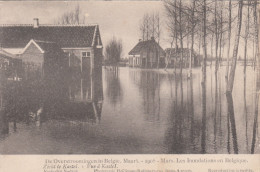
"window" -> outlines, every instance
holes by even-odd
[[[88,72],[91,73],[89,72],[90,68],[90,60],[91,52],[82,52],[81,63],[81,72]]]
[[[90,57],[91,53],[89,52],[82,52],[82,57]]]

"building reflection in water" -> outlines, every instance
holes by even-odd
[[[8,134],[9,130],[9,123],[13,123],[13,127],[15,132],[17,127],[16,123],[34,124],[39,127],[40,127],[43,122],[50,120],[60,120],[88,122],[94,123],[101,120],[101,116],[103,99],[102,73],[97,73],[92,75],[92,77],[84,77],[80,76],[74,77],[68,77],[68,80],[66,76],[58,78],[46,78],[43,80],[35,80],[31,81],[27,80],[23,81],[12,81],[2,80],[0,92],[1,114],[0,118],[1,122],[1,134]]]
[[[119,74],[109,70],[105,70],[104,80],[106,87],[104,112],[103,125],[94,126],[90,132],[97,146],[104,145],[112,154],[116,151],[106,147],[107,140],[113,140],[115,137],[113,132],[115,128],[119,130],[123,128],[131,133],[130,141],[140,137],[142,141],[133,150],[141,150],[137,153],[147,153],[140,148],[148,147],[150,151],[156,149],[156,153],[196,154],[207,153],[259,153],[258,145],[259,141],[258,130],[258,86],[258,80],[248,77],[244,82],[244,88],[236,84],[231,95],[225,92],[225,79],[221,70],[215,75],[214,70],[208,70],[206,84],[201,84],[201,75],[200,70],[194,72],[191,78],[153,70],[123,68]],[[31,128],[18,123],[34,125],[44,128],[49,125],[41,125],[50,120],[48,124],[52,126],[51,120],[62,121],[54,124],[63,125],[63,121],[82,122],[91,123],[98,122],[101,118],[101,114],[103,103],[103,96],[102,75],[85,76],[77,75],[73,77],[61,78],[55,80],[51,79],[44,82],[0,82],[0,120],[1,138],[5,138],[9,135],[22,127]],[[114,117],[107,114],[112,113],[109,109],[118,105],[118,111],[112,111],[118,115]],[[80,138],[83,130],[79,129],[77,124],[75,134]],[[127,110],[122,112],[122,108],[134,104],[135,109]],[[117,144],[125,149],[119,153],[123,153],[129,146],[121,142]],[[130,120],[110,120],[117,118],[127,115]],[[235,83],[241,81],[238,68]],[[135,127],[142,126],[138,133],[131,124],[139,124]],[[125,138],[125,132],[121,135],[116,135],[116,138]],[[129,73],[130,83],[126,77],[125,72]],[[86,140],[82,140],[82,145],[86,144]],[[137,100],[132,102],[125,100]],[[69,130],[64,129],[64,133]],[[56,142],[51,139],[51,143]],[[94,132],[99,130],[103,132]],[[157,144],[148,144],[152,142]]]

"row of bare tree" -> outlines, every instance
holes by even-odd
[[[194,59],[194,48],[197,47],[200,53],[201,48],[203,51],[202,69],[203,77],[202,82],[205,82],[206,78],[206,70],[208,54],[208,47],[211,51],[211,62],[210,66],[212,66],[212,60],[214,55],[215,63],[215,73],[217,73],[221,62],[222,62],[224,49],[227,46],[226,62],[227,64],[225,77],[227,81],[227,91],[232,92],[233,86],[240,39],[242,36],[244,39],[244,72],[246,73],[246,64],[248,56],[248,49],[249,41],[253,42],[253,58],[256,63],[257,59],[258,48],[257,7],[257,0],[222,1],[212,0],[190,0],[186,1],[178,0],[165,0],[164,4],[167,16],[167,25],[170,31],[171,43],[171,48],[175,43],[175,47],[181,47],[180,68],[180,74],[182,74],[183,53],[184,43],[186,40],[187,46],[190,50],[190,62]],[[189,74],[192,75],[192,63],[190,63],[189,69]],[[232,57],[230,54],[232,44],[233,46],[233,52]],[[243,7],[248,10],[243,11]]]
[[[154,12],[150,13],[145,13],[143,16],[143,17],[140,22],[140,26],[139,27],[142,39],[143,40],[145,41],[150,39],[152,37],[158,42],[160,42],[161,30],[161,21],[160,16],[158,12]]]
[[[66,24],[64,25],[68,24],[75,25],[84,24],[85,22],[85,16],[81,14],[81,10],[79,5],[76,5],[74,9],[70,11],[68,11],[64,13],[57,19],[56,19],[55,23],[58,24]]]
[[[160,42],[162,27],[162,23],[159,12],[154,12],[150,13],[145,13],[140,21],[139,27],[140,31],[140,36],[141,34],[142,41],[146,41],[151,39],[152,37],[160,46]],[[159,68],[160,60],[160,49],[158,49],[157,64],[157,68]],[[146,57],[146,68],[147,66],[147,61],[148,59]]]

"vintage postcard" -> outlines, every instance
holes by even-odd
[[[161,1],[0,1],[0,172],[134,172],[260,172],[260,139],[258,121],[259,109],[260,67],[259,44],[260,2],[256,0],[165,0]]]

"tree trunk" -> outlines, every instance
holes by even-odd
[[[223,44],[222,46],[223,31],[223,12],[222,7],[221,5],[221,9],[220,22],[220,34],[219,47],[219,51],[220,49],[219,53],[219,57],[218,55],[219,59],[219,65],[221,66],[222,57],[221,59],[222,55],[222,48]]]
[[[244,53],[244,77],[246,77],[246,73],[247,59],[247,45],[248,39],[249,25],[249,19],[250,21],[249,16],[250,8],[248,7],[250,7],[248,4],[247,17],[247,23],[245,31],[245,35],[244,42],[245,40]]]
[[[170,48],[170,51],[168,57],[167,56],[167,51],[166,54],[166,62],[165,71],[168,67],[168,65],[171,61],[171,57],[172,53],[173,41],[175,40],[172,40]]]
[[[180,34],[180,38],[181,48],[181,52],[180,67],[180,74],[182,77],[182,69],[183,65],[182,67],[183,63],[183,42],[182,27],[182,0],[180,0],[179,13],[179,21],[180,29],[179,27]]]
[[[212,63],[213,59],[212,60],[213,56],[213,46],[214,34],[212,34],[211,43],[211,58],[210,69],[212,67]]]
[[[227,58],[227,63],[225,76],[227,82],[228,80],[229,66],[229,62],[230,48],[231,32],[231,25],[232,13],[232,9],[231,0],[229,0],[229,20],[228,25],[229,23],[228,32],[228,43]]]
[[[160,19],[158,14],[158,22],[157,20],[158,24],[157,22],[158,36],[157,34],[158,38],[158,45],[160,45]],[[157,65],[158,70],[160,66],[160,47],[158,47],[158,54]]]
[[[177,61],[177,54],[178,40],[177,25],[177,17],[176,12],[177,14],[177,7],[176,9],[177,4],[177,0],[175,0],[174,5],[175,5],[174,12],[175,10],[174,14],[175,26],[175,35],[174,33],[175,37],[175,45],[176,45],[175,49],[175,53],[174,68],[174,72],[176,75]]]
[[[259,34],[258,30],[259,32],[258,28],[259,30],[258,26],[259,22],[258,24],[258,18],[259,14],[257,12],[257,0],[255,0],[254,3],[254,17],[255,33],[255,39],[256,47],[255,58],[254,56],[255,60],[254,60],[257,67],[259,70],[258,62],[259,64],[259,54],[258,56],[259,51],[259,47],[258,32]]]
[[[175,35],[175,45],[176,43],[175,51],[175,55],[174,59],[175,57],[174,62],[174,72],[176,75],[177,61],[178,53],[177,55],[178,51],[177,52],[178,43],[177,32]]]
[[[219,39],[218,36],[219,38],[218,33],[218,28],[217,13],[217,1],[215,1],[215,42],[216,40],[215,47],[215,73],[217,73],[218,69],[218,64],[219,66],[218,61],[218,43]]]
[[[206,79],[206,68],[207,52],[206,36],[207,35],[206,30],[206,0],[204,0],[203,3],[203,56],[202,71],[203,78],[202,79],[202,83],[206,84],[205,83]]]
[[[240,0],[239,3],[238,14],[237,29],[238,27],[235,40],[235,45],[234,45],[232,61],[230,74],[229,77],[227,88],[227,92],[232,92],[233,88],[234,80],[235,76],[235,72],[237,59],[238,49],[240,38],[241,28],[242,16],[243,4],[243,0]]]
[[[194,46],[194,16],[195,4],[195,0],[193,0],[192,11],[192,16],[191,29],[192,27],[191,34],[191,44],[190,57],[189,70],[189,74],[191,78],[192,75],[192,59],[194,60],[193,54],[194,54],[193,50]]]

